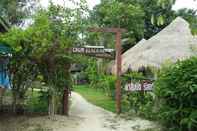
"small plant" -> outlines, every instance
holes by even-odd
[[[149,119],[153,119],[154,117],[153,108],[154,104],[154,100],[155,96],[154,93],[150,92],[134,91],[130,92],[126,91],[123,90],[123,106],[125,109],[125,111],[133,111],[139,115],[145,117]],[[123,85],[128,82],[130,82],[132,81],[133,83],[138,82],[140,83],[141,80],[145,80],[148,78],[141,73],[137,72],[131,72],[129,73],[124,75],[123,80]]]
[[[31,93],[28,92],[28,100],[27,98],[26,103],[27,111],[30,112],[43,113],[47,113],[48,109],[48,97],[46,92],[40,91],[34,91]]]

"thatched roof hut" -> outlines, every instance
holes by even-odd
[[[124,73],[129,70],[127,69],[137,70],[141,67],[147,67],[149,66],[159,68],[165,61],[169,60],[173,62],[180,60],[185,59],[191,56],[196,55],[197,50],[195,49],[197,46],[197,39],[192,36],[189,26],[188,22],[181,18],[182,17],[177,17],[173,22],[160,32],[148,40],[142,40],[136,45],[132,48],[125,52],[122,56],[122,72]],[[114,74],[116,64],[112,69],[113,74]]]

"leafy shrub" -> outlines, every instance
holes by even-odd
[[[115,76],[105,75],[99,75],[98,77],[100,78],[95,81],[93,81],[91,86],[92,86],[97,89],[102,89],[105,93],[106,95],[112,97],[114,100],[115,98],[115,82],[116,78]]]
[[[153,92],[147,92],[135,91],[128,92],[130,91],[124,91],[123,89],[123,102],[124,111],[133,111],[139,115],[149,119],[153,119],[154,117],[153,108],[154,104],[154,100],[155,96]],[[124,75],[123,81],[123,85],[127,82],[131,81],[135,83],[136,82],[141,82],[139,81],[144,80],[147,78],[141,73],[135,72],[131,72],[129,73]]]
[[[114,76],[109,76],[105,75],[103,78],[103,80],[102,80],[104,84],[104,87],[103,87],[108,96],[110,96],[114,98],[115,100],[115,85],[116,77]]]
[[[157,96],[159,99],[159,117],[166,126],[169,127],[169,130],[174,131],[196,131],[197,129],[197,57],[193,57],[189,59],[184,61],[179,61],[175,64],[168,67],[164,67],[160,72],[158,76],[158,78],[155,84],[156,87],[155,92]]]
[[[33,92],[28,94],[29,96],[27,100],[26,101],[27,111],[32,113],[36,112],[34,113],[44,113],[48,112],[48,97],[46,92],[39,91],[35,91]]]
[[[98,68],[97,61],[93,60],[90,59],[88,62],[89,65],[92,65],[87,67],[85,71],[86,75],[87,76],[89,81],[90,81],[90,87],[95,88],[99,90],[103,90],[107,96],[109,96],[113,98],[114,100],[115,98],[115,85],[116,77],[111,75],[107,75],[103,73],[98,71]]]
[[[142,116],[148,119],[155,119],[155,115],[152,109],[153,109],[154,103],[154,94],[151,92],[125,92],[123,95],[123,106],[124,110],[123,111],[125,112],[130,111],[128,112],[133,111],[137,114],[137,115]]]

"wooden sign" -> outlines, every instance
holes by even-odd
[[[110,59],[114,60],[115,58],[115,56],[111,54],[105,53],[101,54],[88,54],[88,56],[90,56],[100,58]]]
[[[114,50],[115,49],[105,49],[104,46],[85,46],[83,47],[74,47],[70,49],[72,53],[81,54],[83,54],[94,57],[102,58],[115,59]]]
[[[125,90],[128,91],[152,91],[153,89],[153,83],[148,81],[145,81],[141,83],[135,83],[131,82],[126,84],[125,86]]]
[[[104,48],[104,46],[85,46],[83,47],[76,47],[72,48],[72,52],[74,53],[78,53],[91,54],[96,54],[105,53]]]

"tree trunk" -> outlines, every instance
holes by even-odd
[[[12,95],[14,96],[12,96],[13,98],[12,108],[13,112],[14,113],[18,112],[16,111],[17,109],[16,110],[17,100],[17,95],[15,91],[13,91]]]
[[[19,97],[20,95],[17,91],[13,91],[12,95],[13,93],[13,98],[12,109],[13,113],[18,114],[24,114],[25,109],[24,108],[24,97]]]
[[[4,89],[0,87],[0,112],[2,109],[3,101],[3,97]]]
[[[67,88],[64,89],[63,102],[63,114],[67,116],[69,115],[69,89]]]
[[[51,116],[55,115],[55,96],[52,94],[49,95],[49,100],[48,111],[48,115]]]

